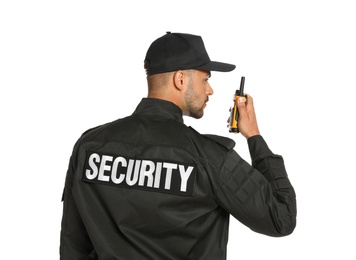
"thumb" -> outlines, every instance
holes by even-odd
[[[246,110],[246,106],[245,99],[246,101],[245,97],[239,97],[236,102],[237,102],[237,105],[240,116],[242,116],[246,114],[247,113]]]

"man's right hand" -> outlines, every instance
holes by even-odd
[[[238,126],[239,130],[243,136],[247,139],[255,135],[260,135],[260,134],[258,126],[254,107],[253,100],[251,96],[247,95],[247,100],[246,104],[243,97],[240,97],[240,98],[236,100],[236,105],[238,109],[239,113]]]

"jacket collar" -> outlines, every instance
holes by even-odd
[[[173,103],[172,102],[160,99],[150,98],[143,98],[137,107],[133,114],[144,114],[161,116],[169,118],[178,120],[179,122],[183,123],[183,120],[182,111],[178,106]]]

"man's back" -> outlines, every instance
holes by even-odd
[[[225,259],[226,250],[229,214],[217,204],[211,180],[204,169],[209,158],[203,158],[204,154],[200,154],[201,148],[197,146],[194,131],[185,126],[179,119],[180,110],[166,101],[146,100],[144,107],[131,116],[94,129],[83,135],[77,146],[77,158],[72,158],[74,165],[72,193],[90,240],[99,255],[99,259],[109,259],[114,256],[118,259]],[[227,149],[206,138],[208,146],[223,150]],[[161,109],[162,104],[166,110]]]

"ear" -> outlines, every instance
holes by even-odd
[[[179,90],[183,90],[184,88],[185,82],[185,78],[186,76],[184,71],[183,70],[179,70],[174,73],[174,83],[175,87]]]

